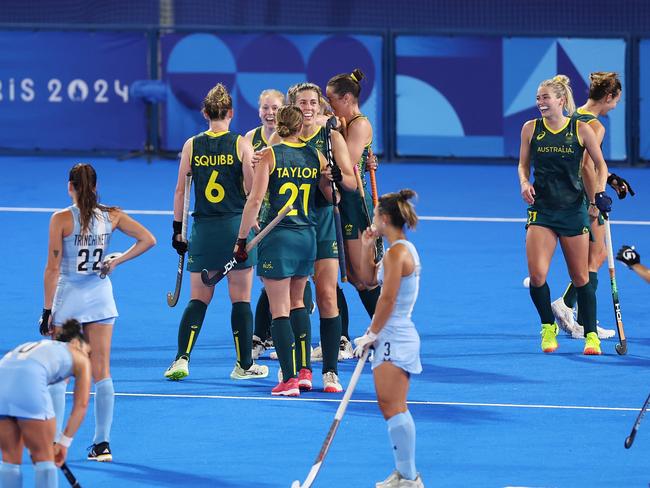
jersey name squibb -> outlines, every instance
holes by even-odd
[[[110,233],[105,233],[101,234],[89,234],[87,235],[75,234],[74,239],[74,245],[77,246],[87,247],[88,246],[104,246],[108,244],[109,239],[111,235]]]
[[[318,177],[318,171],[316,168],[302,167],[280,167],[275,169],[277,178],[305,178],[312,179]]]
[[[232,154],[219,154],[217,155],[195,155],[193,158],[193,166],[206,166],[229,165],[234,165],[234,158]]]
[[[537,146],[537,153],[555,153],[574,154],[574,149],[569,146]]]

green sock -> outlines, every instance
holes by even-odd
[[[555,321],[554,315],[551,308],[550,294],[550,290],[546,282],[540,287],[533,287],[532,284],[529,288],[530,295],[537,310],[542,324],[553,324]]]
[[[598,276],[597,272],[589,272],[589,284],[591,284],[593,288],[594,293],[596,292],[598,284]],[[582,314],[579,307],[578,306],[578,311],[577,318],[578,324],[583,325],[583,320]]]
[[[236,302],[232,304],[231,315],[231,327],[233,334],[238,364],[244,369],[250,368],[253,362],[252,355],[253,314],[249,302]]]
[[[256,306],[255,317],[255,323],[254,334],[263,341],[271,337],[270,331],[271,327],[271,317],[268,296],[265,289],[263,287]]]
[[[345,295],[341,287],[337,285],[337,305],[339,310],[339,314],[341,319],[341,336],[345,336],[349,341],[349,326],[348,307]]]
[[[581,314],[580,318],[584,321],[580,323],[584,328],[584,334],[592,332],[597,332],[596,323],[596,297],[594,289],[591,283],[588,283],[581,287],[576,287],[577,295],[578,308]]]
[[[305,368],[311,370],[311,325],[309,315],[305,307],[302,307],[291,310],[290,315],[290,321],[296,343],[295,345],[296,353],[296,366],[298,370]]]
[[[320,318],[320,329],[321,345],[323,353],[323,360],[322,373],[331,372],[337,373],[338,357],[341,332],[341,316],[337,315],[336,317],[330,318]]]
[[[291,378],[296,377],[295,346],[293,333],[289,317],[279,317],[271,321],[271,330],[274,343],[278,358],[282,371],[284,383]]]
[[[563,300],[566,306],[570,308],[574,308],[576,304],[577,298],[577,294],[574,286],[572,282],[570,282],[563,296]]]
[[[358,290],[358,293],[363,305],[367,312],[370,318],[372,318],[374,314],[377,302],[381,292],[381,287],[378,286],[370,290]]]
[[[178,346],[176,360],[183,356],[189,358],[198,337],[207,309],[207,304],[197,299],[192,299],[187,305],[180,322],[178,334]]]
[[[310,315],[313,311],[314,307],[313,299],[312,290],[309,280],[307,280],[305,286],[303,297],[303,303],[305,307]]]

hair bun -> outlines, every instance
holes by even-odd
[[[358,68],[357,68],[355,69],[354,69],[350,75],[350,76],[355,82],[360,83],[361,80],[365,78],[365,76],[363,72]]]
[[[416,192],[410,189],[403,189],[399,191],[399,199],[403,201],[408,201],[408,200],[413,198],[417,195]]]
[[[558,74],[551,79],[555,82],[556,82],[568,85],[570,84],[570,80],[566,75],[560,74]]]

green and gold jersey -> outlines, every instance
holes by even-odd
[[[285,207],[290,205],[294,207],[278,225],[285,227],[315,226],[315,197],[320,179],[321,171],[320,162],[317,151],[304,143],[295,143],[283,142],[271,147],[274,159],[270,172],[268,188],[270,208],[263,225],[271,220]]]
[[[590,112],[589,112],[582,108],[578,108],[572,117],[578,120],[579,121],[587,123],[591,123],[594,121],[598,121],[598,120],[597,116]]]
[[[264,135],[263,126],[260,126],[255,129],[253,134],[252,141],[253,150],[258,151],[268,146],[269,145]]]
[[[326,151],[326,141],[327,133],[325,127],[319,127],[310,137],[300,137],[301,140],[311,147],[317,150],[324,155],[327,156]],[[325,197],[319,189],[316,190],[316,207],[326,207],[332,205]]]
[[[536,119],[534,130],[530,145],[530,157],[534,172],[535,207],[549,209],[566,209],[578,206],[584,203],[584,188],[581,173],[581,165],[584,148],[577,132],[577,119],[571,116],[560,130],[554,131],[548,128],[543,118]]]
[[[190,160],[195,192],[195,205],[193,216],[198,217],[218,217],[229,216],[242,213],[246,200],[243,184],[243,178],[242,163],[239,158],[238,153],[239,135],[228,132],[216,132],[207,131],[193,137]]]

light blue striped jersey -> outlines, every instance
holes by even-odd
[[[89,276],[100,272],[102,262],[108,250],[112,229],[112,225],[110,221],[108,212],[103,212],[97,209],[92,219],[87,233],[82,235],[81,231],[80,212],[78,207],[73,205],[67,208],[72,212],[74,224],[73,232],[68,236],[63,238],[63,250],[61,266],[61,274],[73,277]]]
[[[4,368],[10,368],[31,362],[32,364],[36,363],[44,368],[46,372],[47,384],[52,384],[64,380],[72,375],[72,356],[68,348],[68,343],[67,343],[47,339],[36,342],[30,342],[22,344],[6,354],[0,361],[0,371]]]

